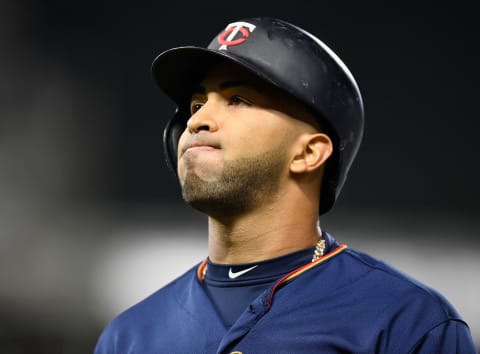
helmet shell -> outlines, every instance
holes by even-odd
[[[262,17],[245,19],[228,25],[214,37],[207,48],[190,46],[174,48],[163,52],[152,63],[152,73],[157,84],[177,105],[177,111],[165,127],[163,140],[167,163],[176,174],[178,140],[186,126],[186,122],[190,116],[189,108],[192,92],[211,67],[221,62],[227,61],[242,66],[263,80],[279,88],[296,99],[310,109],[324,130],[333,141],[333,153],[326,163],[320,197],[320,214],[326,213],[332,208],[342,188],[363,136],[364,118],[363,100],[355,80],[347,67],[332,50],[316,37],[295,25],[273,18]]]

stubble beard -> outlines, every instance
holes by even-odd
[[[275,199],[278,194],[280,180],[285,164],[285,154],[284,149],[278,148],[277,149],[252,157],[238,159],[233,161],[226,161],[217,179],[213,181],[205,181],[193,172],[187,172],[182,187],[182,194],[185,202],[194,208],[210,216],[217,217],[230,217],[252,211],[264,204]],[[194,171],[193,167],[188,171]]]

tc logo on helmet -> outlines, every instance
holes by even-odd
[[[226,50],[228,46],[233,46],[241,44],[246,41],[249,37],[251,32],[253,32],[256,26],[250,23],[244,22],[235,22],[228,25],[224,31],[217,38],[220,45],[219,50]],[[240,31],[241,37],[234,39]]]

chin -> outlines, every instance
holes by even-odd
[[[185,179],[182,184],[182,195],[185,202],[193,208],[210,216],[218,216],[237,215],[253,208],[255,204],[254,197],[243,188],[236,188],[228,184],[225,184],[223,180],[215,179],[207,180],[202,178],[196,174],[187,174]]]
[[[207,157],[190,154],[185,157],[186,153],[179,162],[178,175],[181,181],[185,181],[190,175],[195,176],[199,179],[208,182],[212,182],[217,181],[220,177],[223,168],[223,164],[218,157],[214,156],[209,156]]]

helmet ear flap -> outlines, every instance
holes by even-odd
[[[168,121],[163,133],[163,143],[165,158],[168,166],[173,173],[177,176],[177,161],[178,143],[181,135],[185,129],[188,116],[178,107],[172,119]]]

